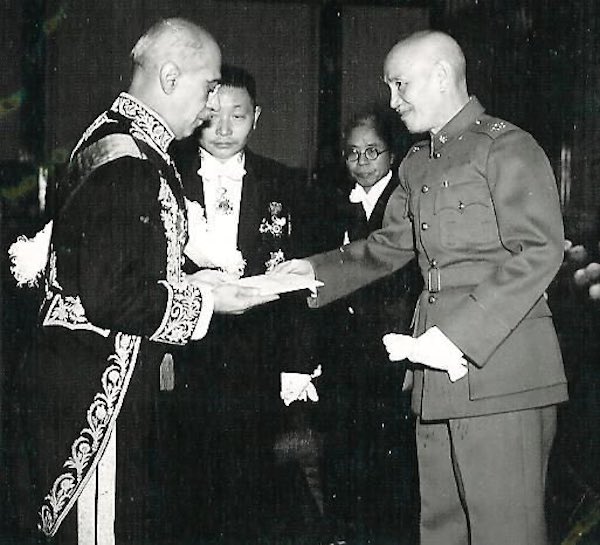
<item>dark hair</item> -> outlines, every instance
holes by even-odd
[[[235,88],[244,89],[247,91],[254,105],[256,105],[256,83],[254,77],[246,70],[240,67],[224,64],[221,69],[221,77],[220,81],[221,85]]]
[[[367,126],[373,128],[376,133],[382,140],[386,146],[394,152],[397,152],[397,141],[400,130],[399,124],[394,118],[394,114],[391,110],[382,108],[377,107],[370,107],[353,115],[345,126],[342,135],[342,139],[344,146],[351,131],[356,128],[362,126]]]

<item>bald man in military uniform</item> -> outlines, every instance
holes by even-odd
[[[411,148],[399,169],[400,185],[388,202],[383,227],[366,239],[318,256],[281,265],[280,271],[314,276],[324,282],[312,304],[320,307],[404,266],[416,251],[425,286],[417,305],[414,338],[391,337],[388,347],[391,359],[409,358],[414,368],[413,409],[418,416],[416,432],[421,494],[420,545],[541,545],[547,542],[544,509],[545,472],[555,432],[557,404],[567,400],[566,380],[551,314],[544,295],[563,259],[563,227],[555,180],[547,158],[532,136],[510,123],[486,114],[479,101],[467,93],[465,60],[459,45],[447,34],[428,31],[412,35],[392,48],[384,63],[384,78],[391,92],[390,105],[398,113],[411,133],[429,132],[429,138]]]

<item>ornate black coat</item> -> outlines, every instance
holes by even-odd
[[[118,543],[143,542],[168,530],[159,521],[168,517],[165,509],[168,502],[158,466],[168,458],[160,439],[161,427],[157,414],[159,395],[159,368],[166,353],[189,340],[203,310],[200,290],[182,282],[182,257],[187,235],[186,218],[181,181],[166,150],[174,135],[152,111],[124,92],[84,133],[70,160],[68,176],[60,185],[58,211],[54,219],[46,283],[46,294],[36,335],[17,378],[14,408],[21,422],[22,454],[15,469],[18,510],[27,532],[37,525],[43,534],[76,541],[75,535],[90,532],[111,533],[114,529]]]

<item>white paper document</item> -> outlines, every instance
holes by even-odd
[[[279,294],[306,289],[313,291],[324,284],[319,281],[310,279],[305,276],[293,274],[287,274],[272,273],[241,278],[231,283],[238,285],[259,288],[261,295]]]

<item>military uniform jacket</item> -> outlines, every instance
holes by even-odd
[[[159,389],[159,367],[164,354],[174,345],[186,344],[202,316],[202,299],[200,289],[182,282],[183,250],[187,235],[182,185],[166,150],[174,135],[161,119],[133,97],[124,93],[88,128],[72,154],[67,179],[61,184],[59,209],[54,222],[46,284],[46,299],[41,311],[37,338],[19,378],[25,431],[33,462],[32,493],[39,513],[38,528],[48,536],[54,535],[89,483],[94,483],[96,473],[117,434],[116,467],[122,458],[149,446],[128,442],[128,434],[120,423],[135,411],[143,426],[152,426],[154,401]],[[150,492],[132,474],[118,477],[117,487],[129,484],[133,488],[125,503]],[[112,522],[103,521],[104,532],[112,531]],[[119,529],[119,502],[124,499],[117,494],[117,525]],[[23,512],[28,521],[35,513]],[[125,520],[130,526],[140,522]]]
[[[383,227],[365,240],[311,258],[318,279],[325,283],[315,304],[322,305],[400,268],[417,253],[425,287],[419,299],[415,335],[436,324],[463,352],[470,363],[468,376],[452,384],[444,372],[423,368],[416,370],[412,408],[426,420],[488,414],[554,404],[567,399],[566,379],[554,327],[544,292],[560,267],[563,256],[563,227],[554,176],[545,154],[529,134],[502,120],[488,116],[474,97],[437,135],[411,149],[399,167],[400,185],[388,202]]]

